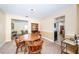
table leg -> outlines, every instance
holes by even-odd
[[[62,53],[62,40],[61,42],[61,55]]]

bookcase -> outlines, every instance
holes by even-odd
[[[38,24],[36,23],[31,23],[31,30],[34,34],[34,32],[38,32]]]

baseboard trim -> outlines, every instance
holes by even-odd
[[[0,43],[0,47],[1,47],[7,42],[11,42],[9,41],[4,41],[1,45]]]
[[[46,37],[41,37],[49,41],[54,43],[54,41],[53,40]]]
[[[0,47],[1,47],[7,42],[4,41],[1,45],[0,43]]]

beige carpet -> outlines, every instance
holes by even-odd
[[[60,54],[61,52],[60,46],[56,44],[51,42],[44,39],[43,49],[42,50],[42,54]],[[15,54],[16,50],[16,46],[14,41],[9,42],[5,43],[1,48],[0,46],[0,54]],[[18,55],[19,54],[24,54],[24,51],[19,51]],[[27,54],[27,53],[26,52],[26,54]]]

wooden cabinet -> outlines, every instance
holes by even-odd
[[[31,23],[31,31],[34,32],[38,32],[38,24],[36,23]]]

